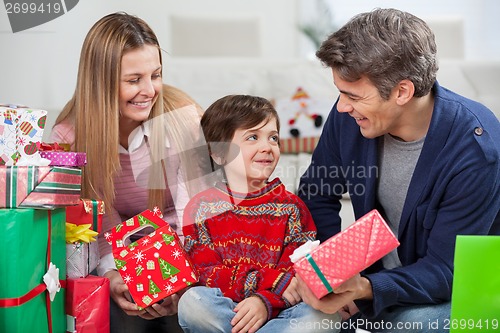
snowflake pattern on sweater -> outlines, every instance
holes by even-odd
[[[246,194],[233,192],[224,184],[220,183],[212,188],[200,193],[191,199],[184,211],[184,224],[185,248],[200,275],[200,284],[221,289],[224,295],[237,303],[250,296],[258,296],[267,306],[269,319],[274,317],[289,304],[281,297],[295,273],[289,257],[297,247],[309,240],[314,240],[316,236],[316,229],[308,209],[301,199],[286,189],[279,179],[275,179],[258,191]]]

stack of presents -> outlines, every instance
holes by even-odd
[[[91,274],[99,263],[99,250],[96,238],[102,231],[102,220],[105,208],[102,201],[81,197],[81,174],[86,162],[86,153],[69,151],[69,146],[58,143],[43,143],[42,138],[47,115],[47,111],[12,105],[0,105],[0,250],[1,256],[0,285],[0,332],[50,332],[109,333],[109,312],[110,292],[109,279]],[[130,292],[138,306],[144,307],[155,303],[198,280],[176,234],[163,219],[159,210],[146,211],[104,233],[113,247],[118,269],[129,286]],[[149,234],[130,243],[129,238],[135,232],[140,232],[145,226],[152,229]]]
[[[198,276],[183,248],[178,236],[164,220],[160,209],[147,210],[106,231],[102,230],[102,220],[105,208],[102,201],[81,197],[81,175],[86,163],[85,153],[72,152],[63,144],[41,142],[47,114],[46,111],[10,105],[0,105],[0,251],[2,255],[0,262],[0,332],[109,333],[110,280],[92,274],[99,262],[99,250],[96,238],[100,232],[112,247],[116,267],[129,289],[130,295],[140,309],[162,301],[166,297],[197,282]],[[398,242],[378,212],[374,210],[322,244],[308,242],[296,250],[291,257],[297,274],[305,281],[319,298],[334,291],[336,287],[398,246]]]
[[[1,263],[4,268],[0,272],[0,332],[77,332],[76,327],[88,326],[99,320],[109,324],[109,286],[109,280],[88,274],[97,266],[99,255],[95,237],[100,230],[104,209],[102,201],[81,199],[81,169],[86,163],[85,153],[70,152],[68,148],[57,144],[46,144],[41,142],[47,115],[46,111],[15,106],[0,105],[0,251],[2,255]],[[96,330],[92,332],[106,332]]]

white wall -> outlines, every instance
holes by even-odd
[[[357,0],[353,1],[337,0],[324,0],[330,7],[335,25],[341,26],[357,13],[369,11],[377,7],[392,7],[409,12],[425,20],[452,19],[461,18],[464,22],[464,28],[465,60],[485,60],[500,59],[500,39],[497,34],[500,29],[500,1],[496,0],[430,0],[408,1],[384,0]],[[310,3],[317,0],[299,0],[299,16],[301,21],[306,22],[315,14],[311,7]]]
[[[260,21],[261,55],[263,59],[286,59],[311,56],[311,47],[297,29],[299,21],[303,21],[314,14],[314,0],[115,0],[81,0],[71,11],[53,21],[22,32],[12,33],[4,6],[0,6],[0,103],[18,103],[49,110],[48,129],[72,93],[75,85],[79,55],[83,39],[93,23],[106,14],[121,10],[140,16],[150,24],[159,37],[161,46],[169,53],[165,57],[165,65],[168,71],[168,59],[176,54],[171,48],[170,15],[217,18],[258,17]],[[357,13],[379,7],[393,6],[413,13],[423,18],[462,17],[465,25],[465,58],[474,60],[489,59],[500,59],[500,39],[496,34],[500,29],[500,0],[423,0],[419,1],[369,0],[346,1],[342,0],[326,0],[331,7],[335,24],[339,26]],[[233,42],[235,48],[247,41],[242,38]]]
[[[81,0],[73,9],[62,16],[37,27],[17,33],[12,33],[5,7],[0,5],[0,103],[17,103],[48,110],[49,114],[47,128],[51,126],[57,114],[71,96],[75,86],[80,50],[85,36],[92,25],[101,17],[114,11],[125,11],[143,18],[153,29],[159,38],[161,47],[168,52],[171,44],[169,20],[171,14],[200,17],[236,18],[240,16],[258,17],[261,23],[261,48],[262,58],[293,58],[298,56],[297,37],[295,28],[296,16],[296,0],[182,0]],[[165,54],[165,66],[168,66],[168,58],[172,54]],[[238,48],[238,42],[245,43],[244,39],[233,44]]]

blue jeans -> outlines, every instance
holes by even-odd
[[[226,333],[231,332],[232,326],[230,323],[235,315],[234,309],[238,303],[232,301],[230,298],[224,297],[219,288],[211,288],[200,286],[190,288],[184,293],[179,301],[178,310],[179,323],[185,333],[216,333],[214,332]],[[274,333],[278,332],[282,333],[295,332],[305,333],[314,332],[331,332],[335,333],[340,331],[340,315],[336,313],[332,315],[325,314],[312,308],[302,302],[298,304],[282,311],[277,317],[272,319],[263,325],[258,331],[260,333]]]
[[[436,305],[423,305],[403,307],[399,307],[383,312],[375,318],[368,319],[360,313],[355,314],[347,321],[342,324],[342,333],[354,333],[356,328],[360,328],[368,331],[372,333],[413,333],[430,332],[434,333],[449,332],[446,326],[449,326],[450,310],[450,302]]]

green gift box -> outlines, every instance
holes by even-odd
[[[0,251],[1,255],[0,286],[0,332],[61,333],[66,332],[65,297],[65,292],[62,288],[55,294],[55,298],[51,302],[43,277],[48,272],[49,263],[53,263],[59,270],[59,279],[64,280],[66,275],[65,212],[64,207],[53,210],[23,209],[0,209]]]

